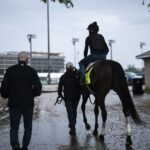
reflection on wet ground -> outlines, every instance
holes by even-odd
[[[83,120],[80,105],[81,107],[81,101],[78,108],[78,115],[76,128],[77,132],[76,136],[71,137],[69,134],[68,123],[66,111],[63,103],[59,105],[54,106],[57,95],[56,93],[45,93],[41,95],[39,103],[39,107],[37,113],[37,118],[33,122],[33,132],[32,139],[30,144],[29,149],[34,150],[150,150],[150,95],[144,94],[144,96],[138,96],[134,97],[134,101],[141,117],[146,123],[145,125],[139,125],[141,126],[135,125],[131,120],[133,146],[128,148],[125,144],[126,136],[125,120],[122,111],[122,107],[120,101],[118,97],[114,92],[110,92],[106,98],[106,106],[108,113],[108,117],[107,121],[106,128],[105,142],[102,142],[98,137],[94,137],[92,134],[94,127],[94,120],[93,106],[88,100],[87,107],[87,111],[86,109],[88,121],[91,126],[91,130],[87,131],[86,130],[82,120]],[[5,125],[0,127],[0,150],[10,150],[9,141],[9,125]],[[22,139],[23,131],[23,125],[21,124],[19,133],[20,139]],[[99,115],[99,132],[101,127],[101,118]]]

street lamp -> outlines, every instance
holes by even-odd
[[[30,66],[32,66],[32,38],[36,38],[36,35],[34,34],[28,34],[27,37],[29,41],[30,45]]]
[[[79,39],[77,38],[72,38],[72,42],[74,46],[74,64],[76,68],[76,42],[79,42]]]
[[[140,42],[141,53],[143,53],[143,46],[145,46],[147,44],[143,42]],[[142,59],[142,70],[144,68],[143,61]]]
[[[115,43],[115,40],[111,40],[113,39],[109,40],[110,51],[111,57],[111,61],[113,59],[112,52],[112,44]]]
[[[143,46],[147,45],[145,44],[147,43],[141,42],[140,43],[141,52],[143,53]]]

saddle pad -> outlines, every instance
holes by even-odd
[[[87,71],[86,69],[85,76],[85,84],[90,84],[91,83],[90,74],[93,68],[93,66],[91,66]]]
[[[95,61],[91,63],[86,67],[86,71],[88,71],[90,68],[92,66],[99,61]]]

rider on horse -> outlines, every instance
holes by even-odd
[[[85,42],[84,57],[79,63],[80,71],[81,75],[81,79],[83,83],[85,81],[85,77],[84,73],[86,68],[88,65],[89,64],[95,61],[100,60],[106,60],[106,56],[109,50],[104,38],[103,35],[99,34],[98,35],[99,28],[97,24],[97,22],[94,22],[90,24],[87,29],[89,30],[89,35],[86,39]],[[88,46],[90,49],[90,53],[87,57],[88,51]]]

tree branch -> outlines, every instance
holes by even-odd
[[[142,5],[146,5],[144,6],[148,7],[149,10],[150,7],[150,0],[146,3],[146,1],[144,0],[142,1]],[[150,13],[150,10],[149,11]]]
[[[69,8],[74,6],[71,0],[60,0],[56,0],[59,1],[59,3],[65,4],[66,7]],[[46,0],[40,0],[43,1],[45,3],[48,1]],[[55,0],[50,0],[54,2],[57,1]]]

